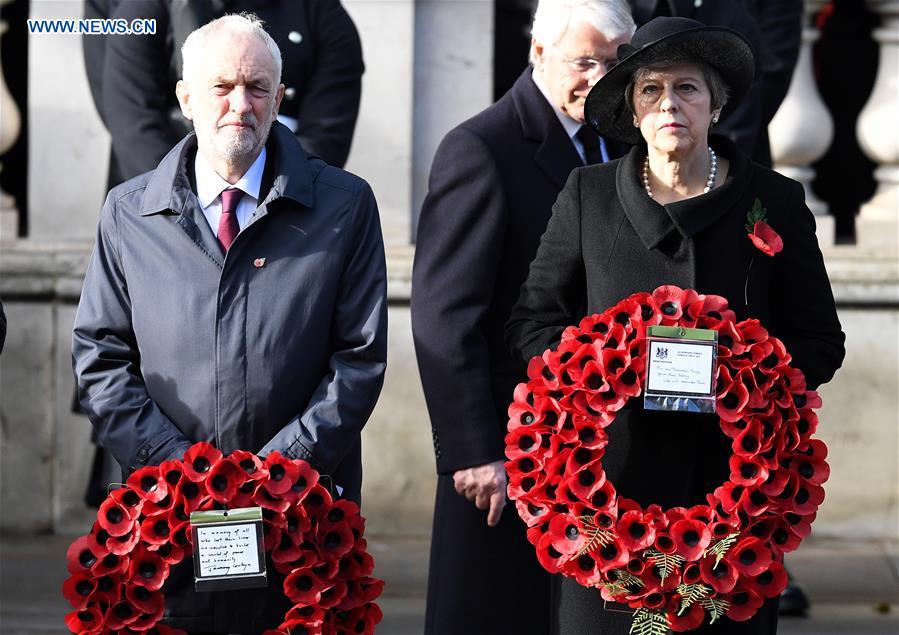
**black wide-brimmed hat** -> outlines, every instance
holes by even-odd
[[[729,97],[721,116],[732,111],[749,90],[755,77],[756,63],[751,45],[741,34],[728,28],[705,25],[692,19],[679,17],[657,17],[635,31],[631,43],[619,46],[617,50],[619,62],[600,79],[590,92],[585,103],[585,121],[602,136],[631,144],[643,143],[642,134],[633,124],[633,113],[625,100],[625,89],[636,71],[643,67],[663,62],[684,60],[705,63],[717,70],[727,84]]]

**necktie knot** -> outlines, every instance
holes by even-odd
[[[221,195],[222,209],[218,230],[218,238],[226,252],[236,237],[240,230],[239,224],[236,213],[238,204],[244,194],[242,190],[234,188],[229,188],[222,191]]]
[[[575,135],[584,148],[584,153],[587,165],[590,165],[602,162],[602,153],[600,145],[600,139],[596,132],[591,129],[586,125],[582,125]]]

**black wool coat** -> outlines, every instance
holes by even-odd
[[[433,431],[438,480],[433,532],[426,626],[426,633],[546,633],[548,629],[549,576],[538,564],[513,505],[507,505],[498,527],[487,528],[486,514],[454,491],[451,477],[454,471],[503,459],[507,409],[525,367],[504,347],[503,328],[550,216],[552,205],[572,169],[583,163],[551,107],[533,81],[530,66],[498,102],[448,133],[436,152],[418,227],[411,300],[412,326],[417,358]]]
[[[585,315],[601,312],[631,294],[669,284],[725,297],[739,320],[755,316],[775,336],[783,340],[796,366],[805,372],[810,389],[830,379],[843,361],[844,340],[814,229],[814,217],[805,205],[802,185],[751,162],[731,141],[714,135],[710,142],[719,155],[731,161],[725,183],[708,193],[662,207],[646,194],[640,176],[646,149],[641,145],[616,162],[574,170],[554,207],[552,216],[506,329],[507,342],[525,360],[557,345],[564,327],[577,323]],[[644,412],[635,399],[607,430],[610,437],[603,468],[620,495],[635,499],[644,506],[655,502],[665,507],[706,503],[704,498],[727,478],[730,449],[714,415]],[[601,624],[605,633],[627,632],[626,614],[600,611],[589,616],[602,602],[595,592],[579,595],[584,601],[573,601],[562,586],[562,632],[577,632],[587,624]],[[757,197],[767,209],[769,224],[783,238],[784,250],[771,258],[754,247],[745,231],[746,216]],[[768,632],[770,615],[762,615],[741,627],[728,622],[729,632]]]

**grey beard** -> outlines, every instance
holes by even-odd
[[[247,130],[246,132],[230,138],[228,141],[220,141],[215,144],[219,153],[228,164],[234,165],[239,163],[246,157],[251,156],[255,153],[264,145],[267,140],[272,123],[271,119],[257,125],[256,130]]]

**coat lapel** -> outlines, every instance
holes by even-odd
[[[573,169],[582,165],[578,154],[550,105],[534,83],[532,77],[533,68],[528,66],[512,87],[511,93],[521,121],[523,134],[526,139],[540,144],[535,154],[535,162],[557,188],[561,190]]]

